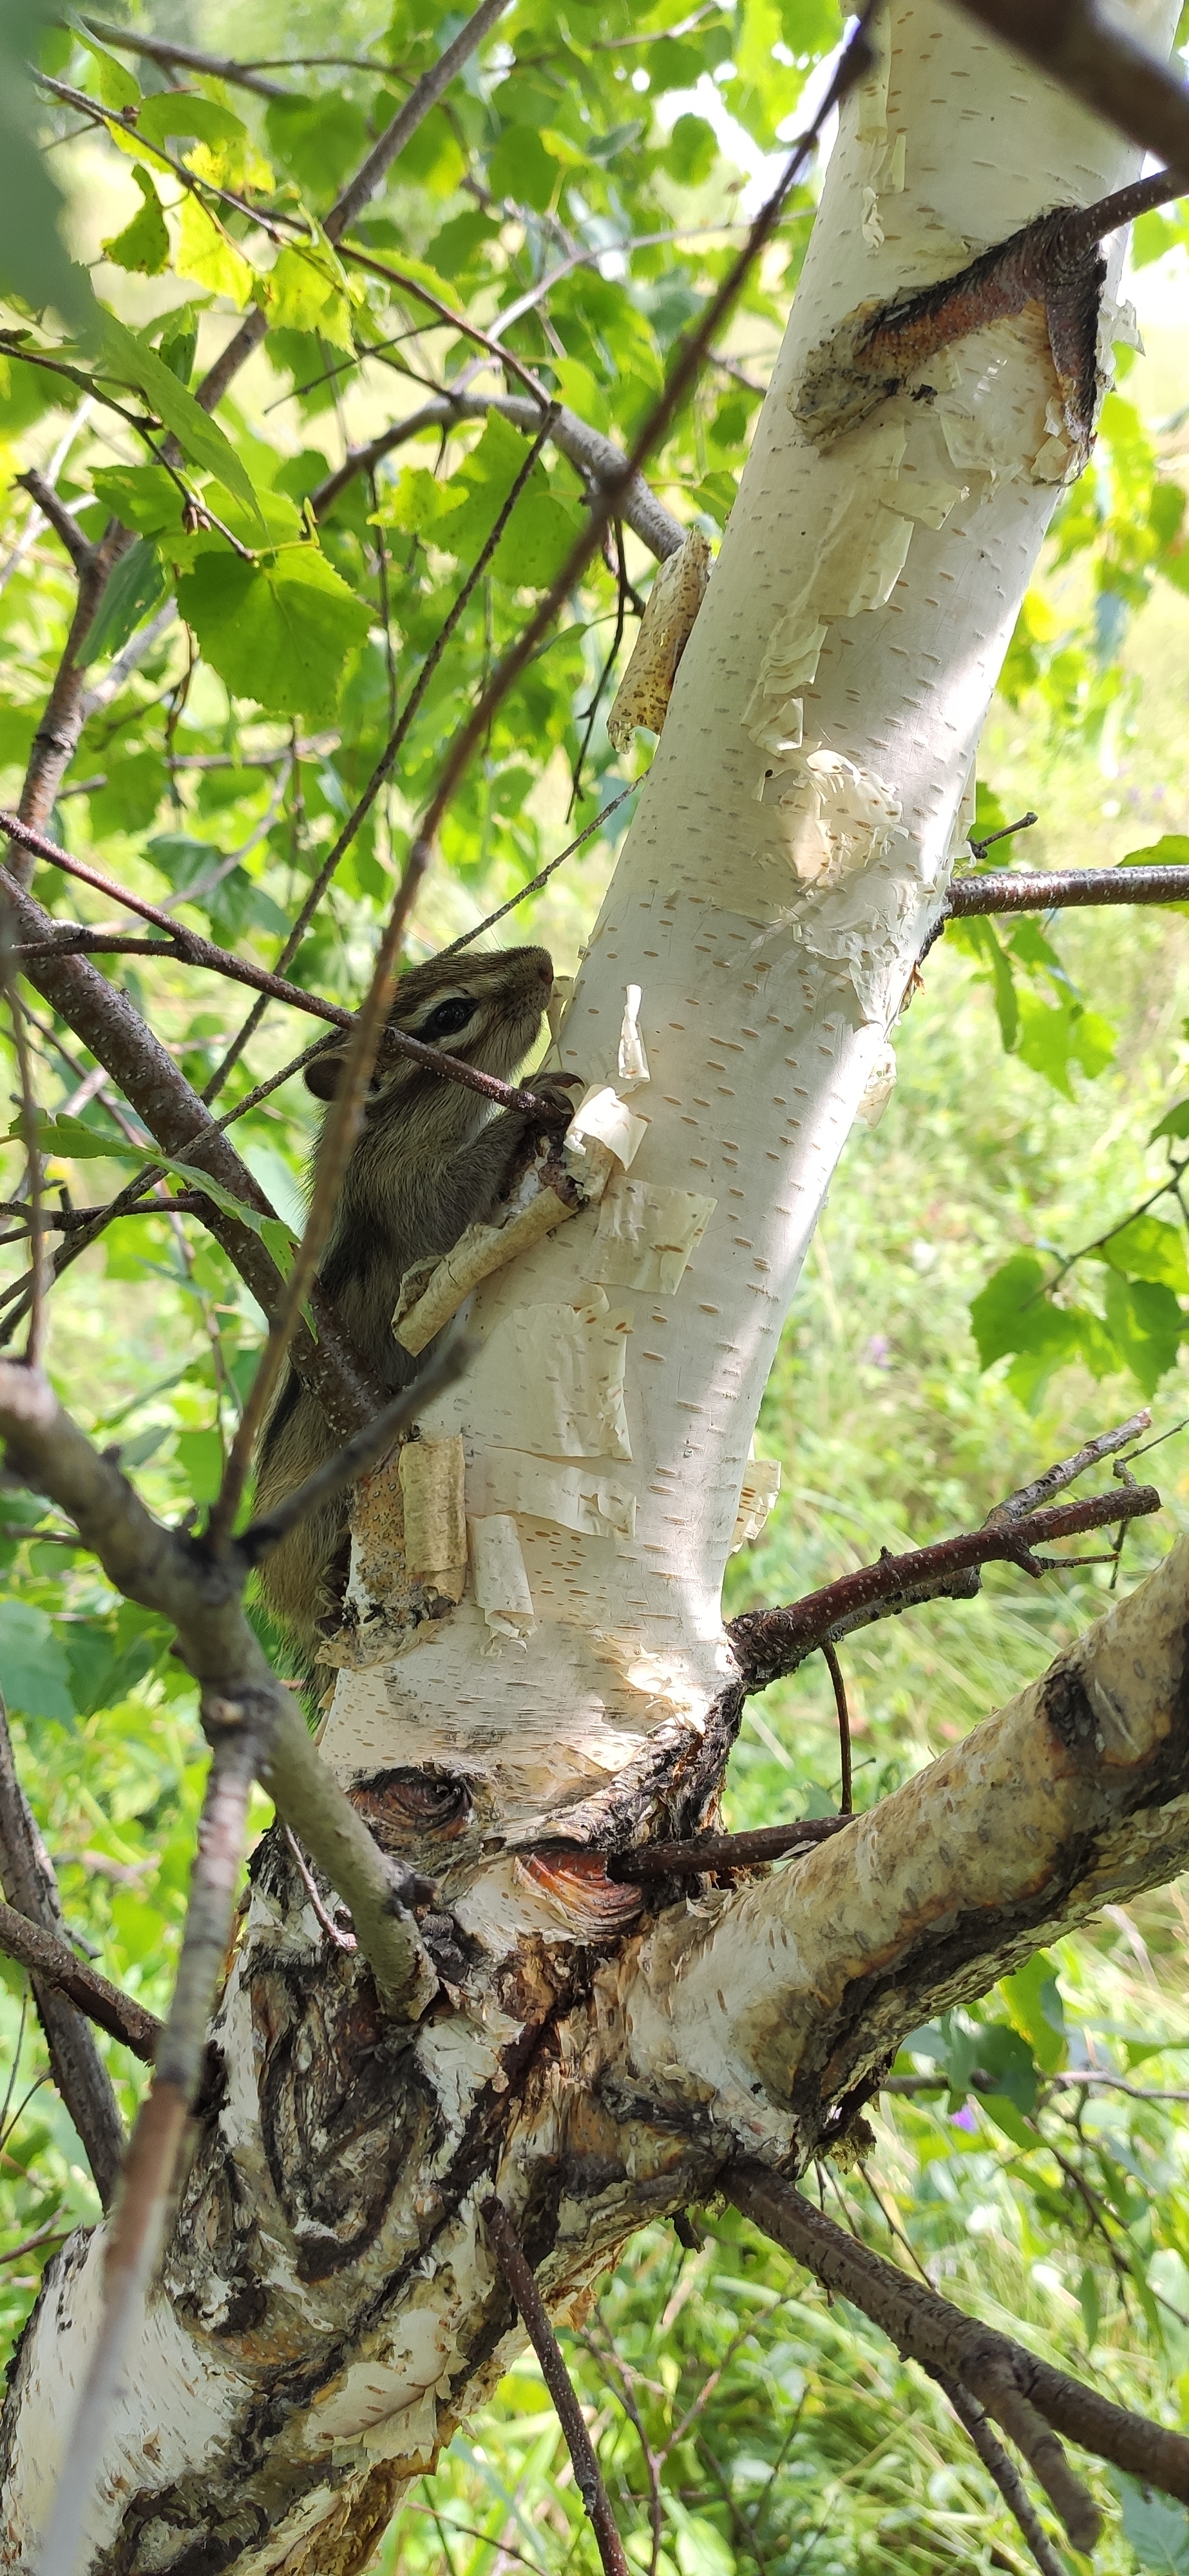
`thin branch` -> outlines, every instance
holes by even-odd
[[[0,1949],[30,1970],[38,1980],[60,1992],[75,2008],[146,2062],[151,2064],[162,2025],[158,2018],[78,1957],[67,1941],[53,1934],[6,1903],[0,1905]]]
[[[78,2567],[108,2427],[160,2257],[189,2117],[203,2071],[207,2025],[232,1933],[251,1788],[267,1742],[267,1713],[258,1706],[250,1715],[240,1707],[214,1744],[200,1824],[180,1959],[167,2022],[159,2039],[152,2083],[137,2118],[126,2161],[124,2180],[105,2251],[103,2312],[54,2496],[44,2544],[45,2567],[73,2571]]]
[[[1170,865],[1034,871],[1003,869],[965,873],[952,881],[940,927],[948,920],[1069,908],[1176,903],[1189,903],[1189,865]]]
[[[1036,2459],[1037,2427],[1065,2437],[1181,2501],[1189,2501],[1189,2438],[1122,2409],[980,2321],[967,2317],[925,2284],[909,2277],[821,2213],[786,2179],[749,2160],[726,2166],[719,2184],[731,2201],[836,2295],[844,2296],[887,2333],[906,2357],[956,2380],[973,2393],[1030,2459],[1048,2490],[1055,2463],[1047,2448]],[[1077,2547],[1091,2546],[1090,2525],[1098,2527],[1097,2509],[1064,2464],[1060,2504],[1078,2517]]]
[[[467,932],[439,952],[440,958],[449,957],[472,943],[541,890],[560,866],[593,836],[602,831],[607,820],[636,790],[637,781],[632,783],[607,804],[587,826],[532,879],[511,898]]]
[[[1057,1463],[1032,1482],[1014,1493],[988,1514],[988,1525],[1017,1521],[1051,1502],[1055,1496],[1076,1481],[1094,1465],[1138,1439],[1140,1433],[1150,1428],[1152,1417],[1149,1409],[1143,1407],[1121,1425],[1092,1439],[1070,1457]]]
[[[358,1946],[354,1933],[345,1930],[337,1924],[327,1910],[308,1862],[300,1843],[287,1824],[283,1829],[284,1837],[305,1888],[317,1920],[335,1947],[347,1952],[355,1952]]]
[[[38,1106],[30,1061],[25,1010],[12,971],[8,924],[0,920],[0,985],[4,988],[9,1005],[20,1088],[20,1128],[26,1156],[32,1253],[32,1269],[26,1361],[31,1366],[41,1366],[46,1340],[46,1296],[53,1270],[46,1257],[43,1175],[43,1159],[38,1146]]]
[[[1155,1488],[1135,1486],[1030,1514],[1026,1520],[1000,1523],[896,1556],[885,1552],[880,1559],[784,1608],[745,1613],[728,1623],[728,1634],[749,1693],[795,1670],[808,1654],[876,1618],[936,1596],[935,1588],[988,1562],[1011,1562],[1033,1575],[1040,1570],[1033,1548],[1059,1538],[1153,1513],[1163,1507]]]
[[[471,759],[486,737],[496,710],[549,631],[556,616],[602,542],[604,528],[623,515],[632,480],[662,442],[699,375],[701,365],[776,226],[789,193],[815,149],[824,122],[874,60],[866,30],[879,0],[869,0],[852,32],[813,122],[793,147],[775,189],[757,215],[744,244],[706,308],[695,330],[682,342],[662,392],[633,443],[620,476],[592,495],[587,528],[574,544],[558,576],[491,677],[447,751],[439,781],[411,845],[400,899],[406,911],[429,862],[438,830]]]
[[[930,2373],[942,2389],[1014,2519],[1042,2576],[1066,2576],[1066,2571],[1045,2532],[1017,2469],[994,2431],[983,2408],[962,2384],[936,2369]]]
[[[33,1996],[48,2048],[52,2079],[82,2140],[103,2207],[109,2207],[118,2181],[124,2146],[124,2129],[108,2072],[88,2024],[77,2004],[33,1967]],[[17,1774],[6,1714],[0,1699],[0,1880],[13,1912],[56,1945],[67,1941],[61,1903],[53,1867]]]
[[[853,1779],[850,1722],[845,1683],[840,1663],[833,1645],[826,1641],[821,1650],[829,1672],[834,1694],[839,1734],[840,1768],[841,1779],[839,1805],[840,1814],[849,1817],[853,1811]]]
[[[596,2540],[605,2576],[631,2576],[585,2420],[539,2291],[509,2213],[494,2193],[480,2204],[480,2213],[504,2279],[511,2291],[524,2326],[535,2351],[566,2440],[578,2489]]]
[[[368,1087],[395,989],[396,972],[411,896],[403,882],[379,947],[371,984],[345,1052],[342,1073],[319,1141],[306,1224],[279,1301],[269,1320],[268,1336],[232,1444],[208,1528],[212,1545],[219,1546],[230,1532],[257,1441],[282,1372],[289,1343],[329,1236],[348,1163],[361,1131]],[[373,793],[395,757],[397,747],[466,601],[499,544],[517,502],[537,463],[549,415],[520,469],[471,572],[459,590],[370,783]]]
[[[356,219],[397,156],[507,5],[507,0],[482,0],[482,4],[411,91],[410,95],[326,217],[323,227],[327,239],[337,246],[347,225]],[[197,390],[196,398],[206,410],[214,410],[238,371],[266,337],[268,322],[262,307],[252,307]]]
[[[16,484],[27,491],[44,518],[53,528],[66,548],[77,571],[83,573],[89,569],[96,549],[84,534],[73,514],[61,500],[51,483],[34,467],[13,478]]]
[[[469,1356],[465,1341],[447,1337],[430,1365],[421,1369],[413,1383],[389,1400],[367,1425],[318,1466],[312,1474],[286,1494],[270,1514],[250,1524],[236,1539],[237,1550],[248,1565],[258,1565],[299,1522],[354,1484],[386,1455],[399,1435],[441,1392],[460,1377]]]
[[[1043,2087],[1083,2089],[1100,2088],[1116,2091],[1142,2103],[1189,2102],[1189,2088],[1152,2088],[1137,2086],[1111,2071],[1081,2068],[1050,2071],[1043,2076]],[[883,2080],[881,2091],[907,2095],[932,2091],[948,2093],[950,2088],[947,2076],[913,2075],[890,2075]],[[987,2074],[975,2066],[966,2080],[972,2092],[995,2092],[1001,2089],[1001,2079]]]
[[[641,474],[625,483],[626,456],[613,442],[591,428],[566,406],[560,406],[551,433],[552,441],[589,481],[620,490],[619,514],[660,561],[677,550],[687,531],[651,490]],[[480,420],[493,410],[526,433],[539,425],[540,405],[521,396],[445,391],[359,449],[349,450],[343,462],[310,496],[315,517],[325,516],[339,495],[359,473],[369,473],[392,450],[425,431],[472,419]]]
[[[170,1619],[178,1634],[183,1659],[200,1684],[204,1725],[216,1745],[255,1741],[261,1782],[351,1912],[360,1945],[371,1965],[387,2009],[405,2014],[436,1986],[409,1909],[426,1884],[385,1855],[319,1755],[291,1693],[275,1678],[239,1599],[247,1565],[234,1551],[218,1559],[199,1542],[154,1520],[112,1458],[99,1452],[65,1413],[42,1374],[10,1361],[0,1366],[0,1435],[7,1443],[9,1467],[68,1514],[116,1589]]]
[[[180,67],[242,87],[268,99],[289,99],[297,94],[263,78],[253,69],[230,58],[214,56],[185,45],[168,42],[158,37],[116,26],[87,14],[81,22],[100,42],[117,50],[130,52],[166,67]]]

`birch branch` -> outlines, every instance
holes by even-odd
[[[1189,903],[1189,865],[1171,865],[1037,871],[997,870],[960,875],[951,884],[940,928],[949,920],[1066,908]]]
[[[875,1563],[843,1577],[787,1607],[745,1613],[729,1623],[728,1633],[748,1691],[753,1692],[794,1671],[810,1653],[861,1626],[950,1592],[952,1584],[986,1562],[1010,1561],[1034,1576],[1046,1569],[1033,1550],[1057,1539],[1152,1514],[1163,1507],[1156,1488],[1124,1485],[1114,1492],[987,1523],[980,1531],[961,1534],[897,1556],[886,1553]]]

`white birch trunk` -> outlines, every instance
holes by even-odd
[[[704,2188],[724,2152],[811,2152],[810,2122],[791,2111],[799,2066],[813,2065],[817,2125],[946,1984],[943,1958],[882,1988],[824,2084],[820,2037],[858,1956],[907,1957],[910,1924],[951,1920],[976,1846],[1031,1834],[1069,1750],[1051,1728],[1008,1815],[1002,1760],[962,1750],[798,1872],[794,1928],[787,1875],[706,1910],[671,1907],[639,1948],[636,1897],[589,1864],[518,1860],[542,1840],[606,1842],[631,1818],[696,1806],[699,1739],[732,1672],[718,1600],[755,1418],[800,1266],[828,1184],[943,891],[987,702],[1056,497],[1064,456],[1052,426],[1056,379],[1040,313],[976,334],[930,375],[935,402],[898,397],[823,457],[790,414],[807,355],[858,305],[947,274],[1051,205],[1089,202],[1136,175],[1138,154],[956,14],[902,0],[881,26],[889,70],[847,103],[786,344],[635,822],[561,1033],[565,1069],[615,1082],[626,986],[637,983],[651,1079],[632,1099],[648,1130],[631,1169],[633,1244],[611,1241],[607,1216],[586,1211],[479,1292],[474,1366],[422,1426],[431,1439],[461,1433],[482,1586],[396,1653],[342,1674],[322,1748],[341,1776],[400,1806],[403,1773],[433,1774],[444,1804],[419,1853],[473,1946],[410,2048],[362,2061],[377,2026],[365,1975],[335,1959],[281,1859],[265,1868],[218,2025],[227,2097],[204,2133],[170,2266],[123,2397],[93,2518],[92,2568],[352,2569],[400,2491],[498,2375],[516,2341],[473,2210],[494,2179],[521,2216],[560,2308],[643,2218]],[[64,2446],[99,2298],[99,2241],[62,2257],[23,2352],[11,2412],[0,2565],[26,2568]],[[1178,1689],[1185,1577],[1178,1564],[1157,1604],[1163,1659],[1128,1738],[1141,1775]],[[1080,1908],[1051,1856],[1011,1897],[1026,1948],[1049,1920]],[[1009,1941],[994,1901],[1002,1869],[981,1890],[986,1933],[961,1947],[965,1992],[986,1985]],[[1163,1842],[1115,1848],[1115,1871],[1179,1864],[1180,1809]],[[689,2120],[687,2136],[639,2113],[640,2089]],[[934,1818],[947,1834],[931,1875],[914,1867]],[[997,1722],[1013,1747],[1036,1733],[1033,1707]],[[320,2051],[352,2109],[344,2146]],[[607,1961],[592,1999],[589,1944],[602,1941]],[[601,2157],[622,2179],[579,2188]],[[706,1228],[683,1268],[681,1242],[703,1216]],[[972,1845],[952,1840],[962,1800]]]

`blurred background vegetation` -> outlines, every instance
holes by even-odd
[[[1119,1578],[1126,1586],[1189,1524],[1185,1228],[1174,1196],[1120,1254],[1087,1259],[1046,1298],[987,1286],[1032,1255],[1044,1282],[1163,1185],[1170,1153],[1151,1129],[1189,1091],[1189,935],[1177,912],[1078,914],[993,937],[950,930],[929,960],[896,1039],[900,1078],[882,1123],[848,1145],[790,1317],[757,1444],[783,1465],[783,1492],[760,1539],[731,1563],[728,1608],[793,1597],[869,1558],[977,1523],[995,1501],[1086,1437],[1151,1400],[1165,1514],[1133,1527]],[[828,0],[745,0],[740,8],[517,1],[356,230],[485,326],[559,270],[509,342],[578,413],[622,440],[651,396],[674,339],[716,279],[839,34]],[[1131,1910],[1110,1909],[984,2000],[914,2036],[864,2168],[819,2176],[826,2206],[971,2310],[1019,2329],[1123,2402],[1189,2420],[1189,1904],[1165,1889]],[[643,2576],[850,2575],[1021,2566],[1021,2543],[936,2390],[741,2220],[703,2212],[699,2250],[643,2234],[568,2340],[634,2565]],[[324,559],[366,613],[335,655],[264,702],[243,696],[242,636],[230,646],[200,597],[97,707],[57,807],[57,838],[180,918],[270,964],[526,448],[475,426],[399,448],[320,528]],[[1188,858],[1189,559],[1181,553],[1189,450],[1185,230],[1178,213],[1144,219],[1131,284],[1147,351],[1124,346],[1094,465],[1063,504],[1021,621],[980,760],[980,828],[1039,813],[997,861],[1102,865],[1159,846]],[[186,154],[207,197],[183,197],[105,124],[44,97],[41,109],[70,233],[96,291],[186,378],[219,348],[273,253],[213,189],[318,210],[458,20],[403,1],[175,0],[135,22],[215,54],[278,58],[286,101],[187,73],[191,94],[224,111]],[[159,1621],[117,1602],[50,1511],[16,1487],[0,1492],[0,1682],[75,1938],[111,1977],[160,2008],[184,1908],[205,1751],[188,1680]],[[86,1429],[112,1442],[156,1510],[177,1517],[211,1497],[255,1355],[259,1312],[196,1226],[163,1215],[115,1226],[54,1291],[51,1373]],[[604,725],[615,584],[599,570],[502,711],[417,909],[413,954],[428,953],[524,883],[648,765],[615,759]],[[453,330],[357,271],[273,329],[219,415],[283,534],[348,447],[475,361]],[[976,1602],[937,1605],[870,1630],[846,1648],[859,1804],[866,1806],[1039,1673],[1105,1602],[1114,1570],[992,1570]],[[97,529],[143,452],[79,386],[10,355],[0,535],[0,792],[11,802],[64,635],[73,588],[61,549],[12,477],[35,462]],[[579,521],[578,479],[553,459],[529,488],[513,557],[481,585],[429,692],[392,788],[357,839],[291,970],[314,990],[352,1001],[443,743]],[[462,2435],[382,2544],[377,2565],[464,2576],[595,2565],[535,2365]],[[0,1957],[0,2330],[7,2349],[35,2298],[42,2262],[97,2203],[18,1969]],[[813,193],[797,201],[653,480],[677,515],[718,539],[795,282]],[[728,1822],[822,1812],[837,1801],[836,1731],[825,1672],[814,1664],[751,1704],[729,1776]],[[98,1204],[135,1168],[137,1126],[36,1003],[39,1095],[90,1130],[48,1165],[78,1204]],[[113,961],[112,970],[200,1086],[242,1013],[185,968]],[[544,941],[573,972],[630,804],[498,936]],[[311,1108],[290,1084],[232,1131],[282,1216],[299,1223]],[[1097,2564],[1189,2572],[1189,2515],[1100,2480],[1109,2521]],[[111,113],[172,79],[134,54],[63,29],[45,35],[41,62]],[[180,530],[144,528],[146,588],[93,643],[98,696],[186,563]],[[225,1088],[227,1103],[286,1061],[309,1024],[276,1008]],[[10,325],[45,351],[67,344],[13,285]],[[65,917],[110,917],[52,870],[41,898]],[[103,2042],[126,2110],[143,2071]],[[5,1193],[19,1208],[23,1164],[6,1146]]]

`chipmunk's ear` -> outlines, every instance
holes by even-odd
[[[314,1096],[324,1101],[330,1101],[336,1093],[344,1059],[344,1049],[336,1047],[314,1058],[307,1067],[303,1077],[306,1086]]]

